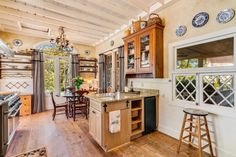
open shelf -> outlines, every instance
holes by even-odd
[[[134,100],[132,101],[131,102],[131,129],[132,127],[131,131],[131,135],[133,136],[139,134],[143,132],[143,101],[141,100]]]
[[[140,107],[135,107],[137,108],[133,108],[131,109],[132,113],[134,111],[142,110],[142,108]]]
[[[98,66],[97,63],[97,59],[95,58],[84,58],[80,57],[79,59],[78,57],[78,64],[77,62],[78,69],[78,73],[89,73],[94,74],[95,79],[96,78]]]
[[[132,135],[131,133],[132,136],[142,133],[143,131],[143,130],[139,128],[137,129],[132,130]]]

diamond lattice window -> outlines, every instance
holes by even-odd
[[[195,102],[196,100],[196,76],[194,75],[177,75],[179,76],[175,76],[175,93],[176,99],[183,100],[185,100]]]
[[[234,98],[235,94],[234,87],[234,81],[233,83],[234,75],[232,74],[223,74],[225,75],[220,74],[218,75],[204,75],[202,76],[203,98],[202,96],[203,103],[208,104],[221,106],[230,107],[234,107]]]

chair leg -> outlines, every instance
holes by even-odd
[[[184,118],[183,119],[181,131],[179,139],[179,145],[178,143],[177,153],[179,153],[182,142],[183,133],[185,128],[186,118],[187,120],[187,115],[188,114],[184,113]]]
[[[86,119],[88,119],[88,112],[87,107],[86,105],[85,111]]]
[[[207,122],[206,116],[204,116],[205,130],[206,128],[207,137],[210,151],[212,157],[214,157],[212,146],[211,141],[209,130]]]
[[[55,119],[56,113],[56,109],[54,109],[53,113],[52,117],[53,115],[53,121]]]
[[[75,121],[76,112],[75,105],[73,108],[73,120]]]
[[[198,136],[198,147],[199,157],[202,157],[202,145],[201,132],[201,127],[200,120],[200,116],[198,116],[197,121]]]
[[[68,120],[68,107],[66,105],[65,110],[66,117]]]

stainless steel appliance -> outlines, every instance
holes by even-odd
[[[21,106],[21,103],[19,95],[15,93],[15,94],[0,95],[0,121],[1,119],[0,127],[1,131],[0,142],[0,156],[3,156],[7,148],[13,137],[18,125],[19,125],[19,114]]]

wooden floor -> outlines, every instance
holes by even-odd
[[[77,118],[76,123],[71,119],[67,120],[64,115],[57,115],[55,121],[52,121],[51,112],[46,112],[42,113],[29,116],[25,117],[21,119],[21,123],[14,139],[12,143],[8,148],[7,157],[45,146],[47,149],[49,157],[117,157],[197,157],[198,155],[196,150],[185,145],[182,146],[180,154],[176,154],[176,149],[178,141],[159,132],[155,132],[151,134],[144,136],[133,141],[129,144],[125,146],[119,148],[109,153],[105,153],[96,143],[91,137],[88,132],[88,123],[83,116]]]

